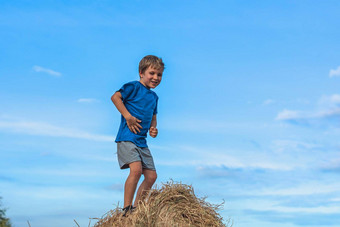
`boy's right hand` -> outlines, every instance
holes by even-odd
[[[131,132],[133,132],[135,134],[139,133],[142,128],[142,127],[139,123],[143,122],[142,121],[136,118],[131,115],[130,116],[126,118],[127,125]]]

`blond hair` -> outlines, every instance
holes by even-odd
[[[153,55],[148,55],[144,57],[143,57],[141,61],[139,63],[139,73],[143,73],[150,67],[161,70],[163,71],[165,67],[163,61],[161,60],[163,59]]]

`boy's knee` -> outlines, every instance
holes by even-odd
[[[139,163],[132,163],[134,164],[130,164],[130,174],[131,176],[140,178],[142,174],[142,166],[140,165],[137,164]]]
[[[135,177],[141,177],[142,173],[142,169],[130,169],[130,174]]]
[[[146,179],[148,182],[153,184],[156,180],[157,178],[157,174],[154,170],[154,173],[148,175]]]

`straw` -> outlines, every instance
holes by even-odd
[[[191,226],[214,227],[227,227],[231,223],[228,219],[226,224],[218,212],[223,204],[214,205],[205,201],[206,198],[198,198],[196,197],[192,186],[180,183],[175,183],[172,181],[163,184],[163,186],[159,189],[155,188],[148,192],[146,197],[140,201],[136,209],[131,213],[124,217],[121,208],[117,207],[113,210],[110,211],[93,226],[96,227],[124,227],[128,226],[145,227],[155,227],[159,226],[170,227],[187,227]]]

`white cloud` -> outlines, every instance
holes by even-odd
[[[326,194],[339,192],[340,184],[338,183],[330,184],[326,185],[324,184],[320,184],[320,182],[311,182],[307,184],[303,184],[295,187],[280,189],[274,189],[276,190],[269,189],[258,193],[257,195],[264,195],[269,196],[267,195],[276,196],[300,196],[305,195]]]
[[[328,206],[308,207],[292,207],[276,206],[272,206],[274,207],[263,208],[265,209],[252,208],[253,210],[262,211],[274,211],[282,213],[301,213],[320,214],[336,214],[340,213],[340,207],[336,206]]]
[[[18,187],[12,184],[7,185],[3,185],[5,189],[11,190],[8,196],[16,196],[17,198],[28,199],[34,201],[40,200],[38,201],[43,204],[46,200],[50,202],[53,201],[61,201],[64,203],[67,201],[73,200],[79,202],[79,200],[94,199],[100,199],[106,191],[102,190],[101,193],[97,193],[94,191],[83,187],[69,186],[71,185],[61,186],[40,185],[34,186],[25,185],[22,187]],[[106,193],[109,194],[109,192]]]
[[[228,118],[222,118],[207,116],[197,117],[189,116],[191,117],[171,116],[161,116],[160,120],[162,123],[159,127],[163,129],[170,130],[174,130],[178,132],[184,132],[207,133],[207,131],[217,133],[222,133],[229,132],[232,130],[245,130],[249,131],[251,129],[255,129],[257,130],[261,128],[268,128],[269,126],[268,124],[264,124],[261,122],[242,122],[228,121]],[[168,120],[162,120],[166,118]]]
[[[37,72],[43,72],[53,76],[60,77],[62,74],[59,72],[46,68],[44,68],[40,66],[33,66],[33,70]]]
[[[314,115],[318,118],[325,118],[329,117],[340,116],[340,95],[338,94],[332,94],[334,95],[326,96],[325,95],[320,98],[318,104],[322,110],[317,113]]]
[[[331,117],[340,116],[340,108],[336,108],[336,109],[327,110],[320,112],[316,114],[316,117],[321,118],[326,118]]]
[[[34,168],[19,168],[17,167],[13,169],[6,169],[1,171],[8,175],[15,175],[23,177],[30,176],[34,175],[37,178],[41,177],[48,176],[52,178],[61,177],[65,177],[69,178],[73,177],[77,177],[78,179],[83,178],[89,178],[94,177],[92,178],[103,177],[111,177],[115,174],[106,171],[106,169],[101,169],[100,166],[84,166],[86,165],[78,166],[73,166],[65,166],[61,169],[57,167],[42,168],[38,166]]]
[[[277,101],[270,99],[268,99],[264,101],[263,104],[264,105],[269,105],[274,103]]]
[[[339,94],[335,94],[331,96],[330,95],[330,99],[332,103],[335,103],[340,104],[340,95]]]
[[[295,152],[298,151],[303,151],[310,152],[311,149],[315,149],[320,147],[320,145],[309,143],[304,142],[300,141],[290,140],[276,140],[272,141],[272,149],[276,152],[281,153],[285,151]]]
[[[334,95],[327,96],[325,95],[320,98],[317,103],[317,110],[306,112],[307,111],[304,112],[296,110],[290,110],[284,109],[283,111],[279,112],[276,118],[274,119],[279,120],[291,120],[296,121],[302,123],[302,122],[306,123],[311,123],[312,120],[319,120],[323,119],[327,119],[340,116],[340,95],[338,94],[332,94]]]
[[[329,73],[329,77],[331,77],[340,76],[340,66],[336,69],[331,69]]]
[[[77,100],[77,102],[82,103],[92,103],[99,102],[99,100],[92,98],[81,98]]]
[[[0,130],[8,132],[17,133],[32,135],[50,136],[55,137],[63,137],[83,139],[98,141],[111,142],[115,139],[113,136],[93,134],[75,129],[64,128],[53,125],[46,123],[41,122],[19,121],[0,121]]]
[[[214,166],[219,167],[224,166],[228,168],[247,168],[260,169],[279,170],[283,170],[287,171],[292,169],[296,167],[296,163],[286,163],[282,160],[276,160],[269,155],[262,153],[257,153],[256,156],[250,155],[246,155],[247,151],[241,151],[229,150],[225,148],[216,148],[212,149],[211,147],[197,147],[188,145],[182,146],[180,145],[178,146],[171,147],[171,151],[168,152],[168,155],[163,155],[157,158],[157,164],[165,166],[194,166],[198,168],[209,166]],[[180,155],[181,159],[178,158]]]
[[[337,153],[335,157],[330,157],[330,160],[329,161],[324,163],[321,167],[323,170],[334,171],[340,171],[340,158],[338,154]]]
[[[297,119],[302,117],[301,112],[297,111],[284,109],[283,111],[279,112],[276,118],[276,120],[288,120]]]
[[[326,95],[322,96],[319,100],[318,104],[321,106],[329,107],[332,108],[330,107],[335,107],[339,105],[340,103],[340,95],[338,94],[334,94],[329,96]]]

